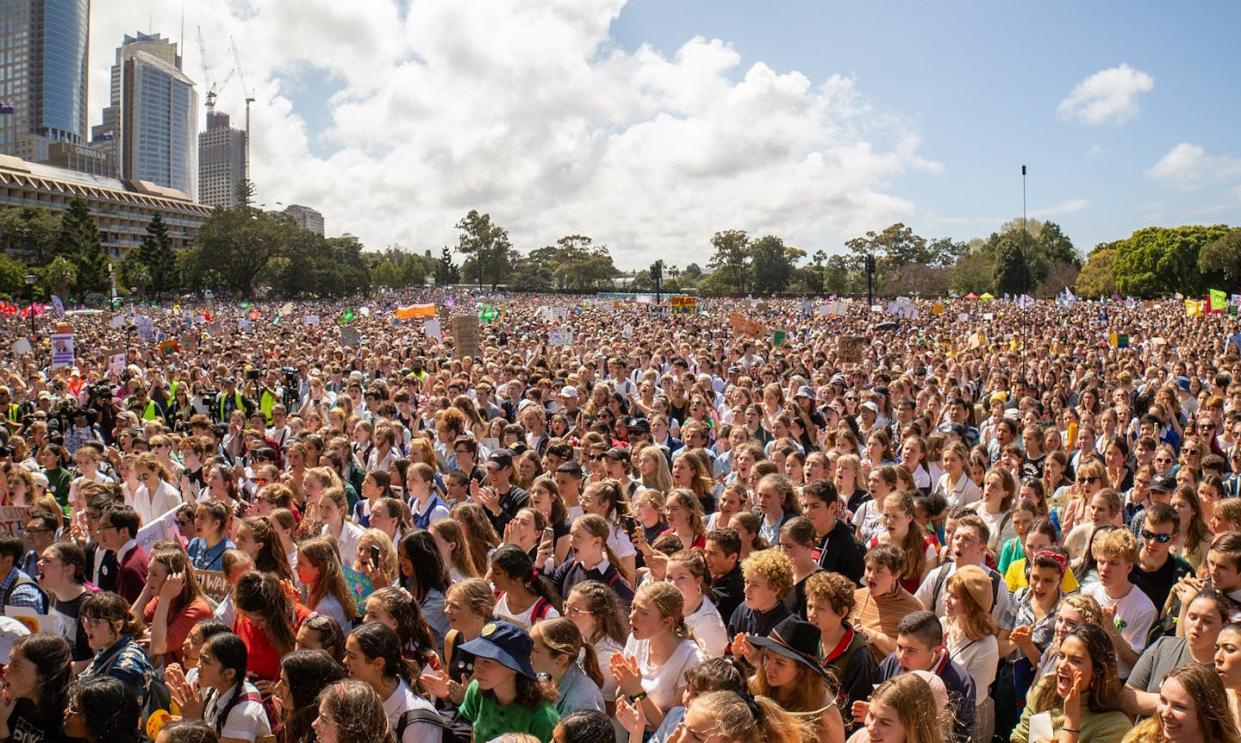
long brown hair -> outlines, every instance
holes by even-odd
[[[383,701],[368,683],[347,679],[329,685],[319,693],[318,705],[325,706],[337,725],[337,743],[396,743],[395,735],[383,707]]]
[[[475,574],[484,576],[489,566],[489,553],[499,545],[500,539],[481,506],[473,503],[458,503],[451,511],[452,518],[461,526],[467,542],[471,559],[475,567]]]
[[[1101,627],[1094,624],[1082,624],[1069,631],[1063,639],[1076,638],[1085,645],[1092,667],[1092,678],[1087,699],[1088,708],[1095,713],[1121,710],[1122,686],[1117,676],[1117,662],[1115,649],[1110,638]],[[1041,712],[1062,705],[1064,700],[1060,697],[1053,674],[1044,678],[1036,693],[1032,694],[1032,712]]]
[[[429,530],[446,542],[453,546],[450,556],[451,565],[457,569],[463,577],[479,577],[479,573],[474,563],[469,539],[458,522],[450,518],[440,520],[430,525]]]
[[[313,538],[300,543],[298,547],[299,561],[306,560],[320,573],[313,586],[308,587],[307,604],[312,610],[329,594],[335,597],[340,604],[347,618],[354,619],[358,614],[355,602],[345,581],[340,560],[335,548],[327,538]]]
[[[242,575],[233,592],[235,605],[240,611],[257,614],[264,619],[262,629],[280,655],[287,654],[294,649],[296,637],[293,630],[294,610],[292,602],[278,579],[273,575],[252,570]]]
[[[580,657],[581,666],[586,675],[600,687],[604,685],[604,677],[593,646],[584,639],[579,629],[573,621],[565,617],[558,617],[537,622],[531,630],[531,635],[538,634],[536,642],[541,642],[552,654],[568,657],[570,663],[577,663]]]
[[[276,573],[278,577],[292,581],[294,577],[286,552],[269,516],[253,516],[242,519],[242,527],[249,529],[252,533],[256,542],[260,545],[259,552],[254,558],[255,568],[261,571]]]
[[[200,588],[192,565],[186,553],[179,549],[157,549],[152,554],[149,561],[159,563],[164,566],[169,576],[179,573],[184,574],[184,584],[180,593],[170,604],[168,615],[169,621],[196,599],[202,598],[203,594]]]

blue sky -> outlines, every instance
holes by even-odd
[[[184,24],[191,41],[201,26],[213,68],[220,79],[233,67],[228,40],[235,38],[255,97],[252,160],[259,202],[302,203],[324,211],[329,235],[350,231],[376,250],[392,244],[421,252],[456,243],[454,225],[469,208],[489,212],[523,253],[577,232],[607,245],[621,268],[643,268],[657,257],[706,263],[714,231],[733,228],[777,234],[806,251],[842,252],[845,240],[902,220],[927,237],[981,238],[1021,213],[1021,164],[1028,165],[1029,214],[1059,221],[1082,252],[1151,224],[1241,223],[1241,102],[1235,78],[1241,67],[1241,2],[745,2],[731,0],[234,0],[186,5]],[[122,34],[148,28],[176,37],[183,21],[179,2],[129,0],[112,8],[95,3],[91,39],[92,119],[105,102],[108,68]],[[241,87],[236,79],[220,93],[219,108],[242,121]],[[198,45],[183,49],[186,73],[201,77]]]
[[[1207,187],[1184,194],[1149,181],[1143,174],[1177,143],[1192,142],[1219,156],[1241,157],[1241,95],[1237,95],[1241,50],[1235,35],[1241,27],[1241,2],[795,2],[761,3],[732,0],[631,0],[611,28],[616,42],[629,50],[646,43],[670,53],[695,34],[729,40],[746,62],[761,60],[780,70],[795,69],[818,81],[834,73],[850,74],[876,107],[907,119],[922,137],[922,154],[945,165],[942,174],[912,173],[899,179],[890,190],[917,203],[918,213],[910,222],[924,235],[966,238],[994,229],[995,219],[1021,216],[1020,164],[1028,164],[1028,202],[1031,212],[1085,198],[1090,204],[1079,211],[1047,217],[1061,223],[1083,251],[1149,224],[1241,222],[1241,195]],[[1085,77],[1123,62],[1154,77],[1154,88],[1139,98],[1140,114],[1123,125],[1085,126],[1057,118],[1057,104]]]

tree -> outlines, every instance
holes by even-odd
[[[1075,285],[1082,269],[1076,265],[1059,261],[1052,264],[1043,280],[1034,287],[1033,296],[1040,298],[1053,298],[1062,293],[1064,289]]]
[[[691,281],[695,281],[703,275],[703,270],[696,262],[690,262],[683,271],[683,277]]]
[[[1002,248],[1007,248],[1006,241],[1014,241],[1023,255],[1029,278],[1029,286],[1036,286],[1046,278],[1053,265],[1063,263],[1076,267],[1082,264],[1074,246],[1058,225],[1052,222],[1015,219],[1006,223],[982,244],[981,251],[991,263],[993,273],[999,270],[997,264]]]
[[[939,296],[947,293],[949,269],[916,263],[911,263],[891,270],[878,290],[878,294],[885,296],[919,295],[926,296]]]
[[[961,257],[949,271],[948,280],[949,291],[961,294],[966,294],[970,292],[982,293],[990,290],[994,284],[994,271],[992,261],[979,249],[972,249],[969,253]]]
[[[252,181],[248,179],[242,179],[237,183],[235,196],[238,207],[249,207],[253,204],[255,193],[255,188]]]
[[[22,262],[12,258],[0,251],[0,293],[13,297],[24,291],[25,284],[24,277],[27,272],[27,268]]]
[[[108,270],[109,261],[104,251],[96,222],[84,200],[75,197],[61,217],[61,223],[56,242],[56,253],[73,261],[77,268],[75,289],[81,295],[106,289],[109,283]]]
[[[1234,228],[1203,246],[1198,259],[1200,273],[1206,274],[1217,273],[1228,283],[1230,288],[1241,287],[1241,228]]]
[[[447,245],[442,247],[441,254],[435,269],[436,282],[441,285],[454,284],[460,281],[460,276],[457,268],[452,261],[451,252]]]
[[[1212,283],[1222,280],[1222,275],[1216,271],[1203,272],[1199,260],[1202,249],[1207,245],[1225,236],[1231,229],[1225,225],[1204,226],[1198,225],[1187,225],[1173,228],[1150,227],[1137,230],[1128,238],[1118,242],[1113,274],[1118,293],[1140,297],[1151,297],[1177,292],[1193,296],[1203,295]]]
[[[749,271],[749,238],[744,230],[728,230],[715,233],[711,240],[715,250],[708,264],[713,269],[712,282],[727,291],[731,290],[744,294],[747,290],[747,275]]]
[[[853,291],[854,279],[849,260],[845,255],[831,255],[824,264],[822,286],[824,292],[833,295],[844,295]]]
[[[750,243],[748,251],[753,292],[761,294],[776,294],[786,290],[794,269],[792,255],[779,237],[772,235],[766,235]]]
[[[117,279],[125,286],[135,288],[140,295],[145,295],[154,285],[154,280],[150,266],[143,260],[139,250],[131,250],[120,262],[120,266]]]
[[[510,268],[510,252],[512,248],[507,231],[492,223],[490,215],[485,213],[481,214],[476,210],[471,210],[455,226],[460,232],[457,251],[473,258],[477,281],[480,288],[486,283],[491,284],[493,290],[505,277]]]
[[[177,274],[175,257],[167,227],[159,213],[155,213],[147,226],[145,234],[138,249],[134,251],[145,266],[150,280],[149,286],[153,289],[155,294],[174,293],[180,288]]]
[[[1086,298],[1109,297],[1118,291],[1113,274],[1114,266],[1118,251],[1118,242],[1099,244],[1090,254],[1077,277],[1074,290],[1076,295]]]
[[[193,286],[209,286],[218,281],[247,297],[253,297],[256,279],[266,271],[271,260],[280,254],[298,232],[308,232],[299,228],[286,215],[275,215],[250,207],[239,207],[228,209],[217,207],[202,226],[196,236],[195,248],[187,258],[187,277]]]
[[[1024,238],[1020,233],[1007,232],[997,235],[993,235],[995,255],[993,284],[997,293],[1016,295],[1025,294],[1032,288],[1033,282],[1022,243]]]
[[[53,249],[56,244],[59,222],[58,218],[46,210],[31,206],[25,206],[0,210],[0,240],[5,248],[17,255],[25,257],[35,266],[42,266],[51,258]]]

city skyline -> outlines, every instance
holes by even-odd
[[[437,0],[372,2],[356,8],[322,1],[265,0],[216,8],[186,8],[185,37],[201,26],[217,83],[234,67],[229,40],[235,38],[249,88],[255,91],[252,171],[260,202],[273,209],[294,202],[319,207],[336,230],[357,234],[372,250],[394,243],[419,252],[457,241],[452,225],[471,208],[489,211],[523,253],[576,231],[611,246],[619,266],[635,269],[674,250],[680,264],[709,259],[711,232],[732,228],[775,233],[807,251],[842,252],[844,240],[901,220],[928,237],[981,238],[1021,213],[1020,165],[1030,165],[1029,215],[1059,221],[1082,252],[1150,224],[1241,222],[1241,153],[1229,133],[1240,108],[1235,98],[1211,94],[1239,54],[1225,39],[1241,13],[1222,1],[1169,10],[1155,3],[1049,4],[1026,10],[968,3],[948,10],[901,2],[866,8],[823,8],[805,1],[764,9],[745,3],[585,0],[572,6],[494,1],[466,8]],[[102,37],[143,29],[179,36],[181,9],[143,0],[92,18],[91,121],[98,112],[98,53]],[[244,110],[238,76],[221,90],[217,108],[239,121]],[[185,70],[205,93],[197,43],[184,46]]]

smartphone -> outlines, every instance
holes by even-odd
[[[372,546],[369,551],[370,552],[371,564],[374,566],[379,566],[381,563],[381,552],[378,547]]]
[[[542,536],[542,540],[550,544],[554,541],[554,532],[553,527],[549,526],[543,529]]]
[[[622,522],[627,534],[632,534],[637,528],[637,523],[635,518],[631,515],[622,515]]]

